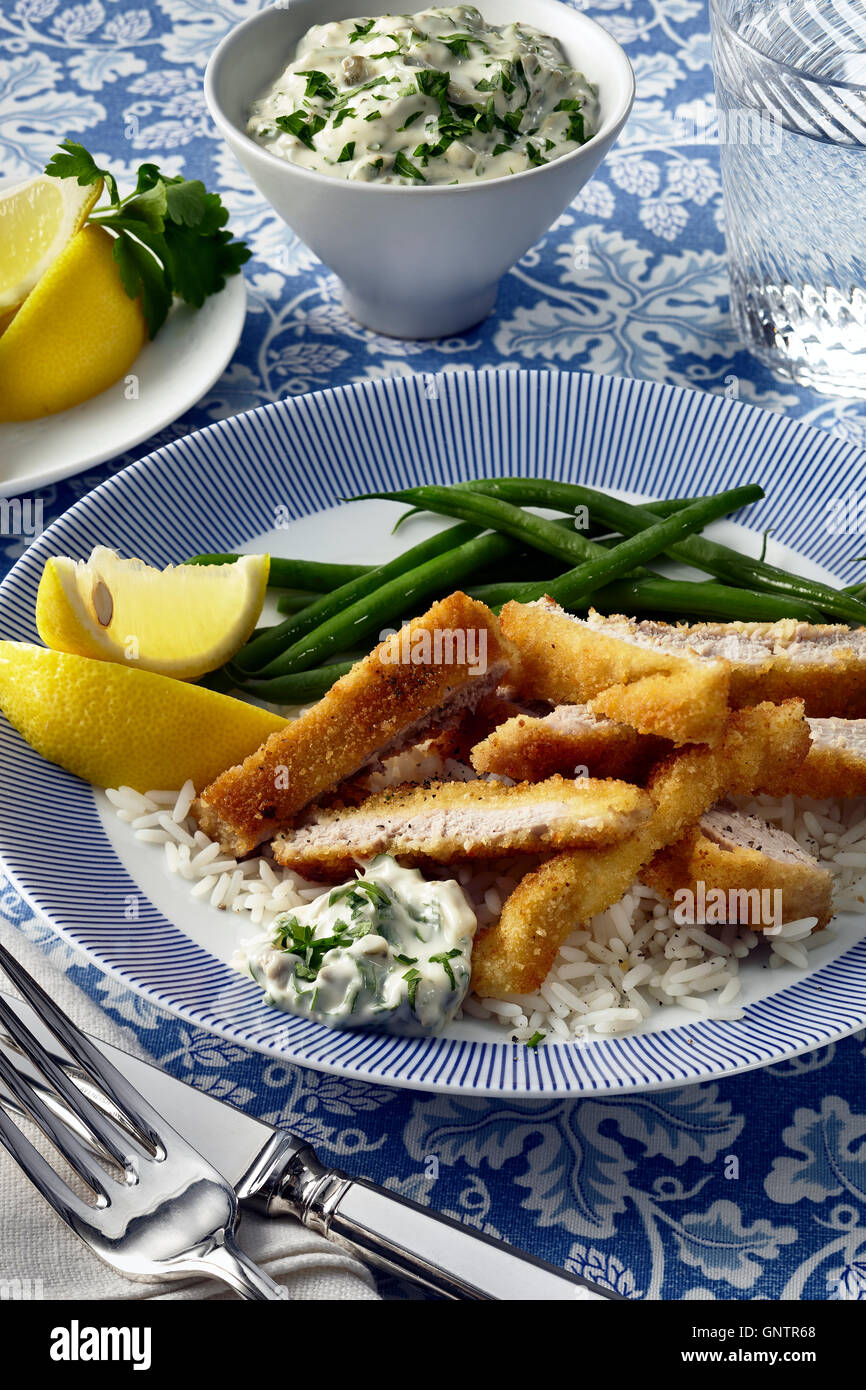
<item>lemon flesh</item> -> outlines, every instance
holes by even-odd
[[[87,563],[56,556],[45,564],[36,599],[36,623],[41,640],[54,650],[120,663],[180,679],[193,679],[219,667],[238,650],[253,632],[265,599],[270,563],[268,555],[245,556],[233,563],[219,566],[171,566],[162,571],[136,559],[123,559],[107,547],[95,547]]]
[[[126,374],[146,341],[146,325],[140,303],[126,295],[113,254],[113,238],[102,228],[90,223],[74,235],[39,280],[0,337],[0,422],[29,420],[67,409],[102,392]]]
[[[231,697],[149,672],[14,642],[0,640],[0,707],[8,720],[39,754],[89,782],[102,787],[126,785],[140,791],[180,787],[190,778],[199,792],[226,768],[242,760],[285,723],[279,716]]]
[[[4,248],[0,263],[0,325],[6,315],[21,304],[70,239],[80,228],[102,191],[102,182],[83,187],[73,180],[60,180],[41,174],[23,182],[0,190],[0,244]]]

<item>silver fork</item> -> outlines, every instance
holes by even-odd
[[[228,1182],[156,1113],[154,1109],[78,1029],[4,947],[0,946],[0,967],[61,1043],[91,1085],[106,1095],[126,1123],[117,1126],[85,1097],[0,995],[0,1024],[74,1115],[78,1135],[54,1113],[6,1055],[0,1050],[0,1081],[95,1197],[91,1204],[72,1189],[0,1107],[0,1142],[64,1221],[100,1258],[129,1277],[152,1281],[207,1274],[226,1282],[245,1299],[265,1301],[288,1299],[288,1291],[269,1278],[238,1247],[233,1236],[238,1214],[237,1196]],[[93,1142],[82,1142],[85,1131]]]

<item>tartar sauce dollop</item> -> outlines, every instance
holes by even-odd
[[[378,856],[356,879],[323,893],[308,904],[279,915],[266,933],[242,945],[233,962],[264,988],[266,1000],[276,1007],[338,1027],[367,1025],[400,1032],[436,1032],[454,1017],[468,989],[472,943],[477,919],[457,881],[427,881],[417,869],[405,869],[389,856]]]
[[[427,9],[416,14],[353,19],[311,27],[299,42],[294,59],[250,111],[246,132],[278,156],[333,177],[411,186],[456,184],[515,174],[566,155],[594,135],[599,111],[595,87],[569,66],[558,41],[524,24],[490,26],[472,6]]]

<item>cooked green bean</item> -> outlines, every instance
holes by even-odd
[[[624,579],[601,588],[590,597],[592,606],[604,614],[662,613],[685,616],[696,622],[711,620],[734,621],[775,621],[786,618],[817,623],[825,621],[822,613],[799,600],[718,584],[713,581],[690,581],[650,577],[634,581]],[[509,600],[525,603],[532,602],[550,592],[550,580],[541,580],[533,583],[518,584],[500,583],[469,587],[466,593],[497,610]]]
[[[313,669],[264,680],[250,680],[236,684],[234,688],[270,703],[281,705],[303,704],[321,698],[338,679],[350,671],[354,663],[349,660]]]
[[[298,592],[281,595],[278,599],[276,605],[278,612],[288,615],[293,615],[298,613],[308,606],[322,597],[320,593],[306,593]]]
[[[572,568],[571,561],[545,554],[531,547],[525,547],[517,550],[505,563],[490,567],[483,575],[479,575],[479,583],[494,583],[541,578],[553,578],[561,574],[565,568]],[[588,542],[587,557],[592,554],[600,555],[599,546],[608,544],[605,540],[590,536],[582,531],[583,538]],[[570,517],[552,518],[552,524],[568,531],[574,530],[574,519]],[[655,572],[641,567],[640,574],[650,574]],[[615,539],[620,540],[621,536],[617,535]]]
[[[312,604],[293,620],[307,624],[305,630],[268,663],[255,666],[256,676],[270,678],[311,667],[360,638],[380,631],[389,623],[402,620],[413,602],[445,593],[471,575],[514,554],[515,540],[494,530],[421,564],[416,570],[401,572],[400,583],[390,580],[371,594],[365,592],[343,609],[337,601],[354,585],[337,591],[319,604]],[[654,539],[631,538],[626,551],[614,553],[594,544],[556,521],[532,518],[540,524],[537,530],[547,538],[551,552],[566,560],[575,554],[601,566],[599,573],[612,577],[649,573],[636,564],[634,556],[657,553]],[[700,518],[719,515],[732,506],[728,493],[697,503],[663,523],[670,534],[685,534],[696,525],[705,524]],[[578,576],[573,568],[544,586],[553,593],[570,596],[578,582],[585,584],[587,594],[602,582],[591,567]],[[525,540],[521,511],[506,504],[491,508],[485,498],[475,502],[467,497],[460,502],[470,510],[514,514],[517,519],[511,530]],[[274,630],[269,649],[286,642],[287,623]],[[737,492],[735,500],[752,501],[759,488]],[[329,605],[333,611],[315,628],[311,620]],[[235,661],[242,671],[253,672],[251,664]],[[367,575],[362,583],[365,590],[372,576]]]
[[[213,671],[207,673],[198,679],[195,683],[208,689],[224,694],[230,693],[235,688],[233,679],[229,676],[226,667],[222,666]]]
[[[593,558],[600,558],[607,553],[601,546],[570,525],[563,525],[562,521],[539,517],[507,502],[467,492],[463,488],[429,485],[422,487],[387,493],[370,493],[354,499],[383,498],[390,500],[414,501],[423,494],[423,509],[444,515],[476,520],[477,524],[509,535],[520,542],[564,562],[571,568]]]
[[[866,623],[866,603],[829,585],[792,574],[766,562],[753,559],[727,546],[700,536],[692,536],[668,548],[666,553],[672,558],[702,570],[737,587],[748,587],[798,598],[813,607],[853,623]],[[522,478],[482,480],[454,485],[457,491],[469,489],[492,499],[506,499],[518,504],[540,506],[573,514],[576,506],[586,506],[590,513],[624,534],[633,534],[655,523],[659,519],[654,505],[635,505],[583,485]]]
[[[528,601],[545,593],[571,607],[589,596],[622,611],[660,609],[669,612],[772,619],[792,615],[793,602],[720,585],[650,578],[599,587],[604,574],[630,573],[635,555],[652,556],[671,534],[681,534],[721,514],[733,499],[751,500],[756,490],[753,486],[707,499],[702,499],[609,551],[603,551],[603,559],[593,558],[549,583],[540,580],[536,586],[501,585],[500,601],[513,597]],[[353,640],[363,639],[397,617],[408,602],[438,592],[448,592],[461,575],[479,568],[479,555],[486,563],[494,546],[508,546],[506,537],[489,532],[398,578],[322,626],[287,651],[257,679],[247,680],[238,688],[275,703],[296,703],[322,694],[352,663],[312,667],[334,651],[344,651]],[[475,592],[487,602],[495,595],[489,589]]]
[[[549,587],[550,596],[565,607],[578,607],[600,588],[633,573],[636,566],[663,553],[677,542],[730,511],[749,504],[764,495],[756,484],[728,491],[711,498],[703,498],[623,541],[608,551],[603,548],[603,558],[590,560],[554,580]]]
[[[690,581],[648,578],[635,583],[625,580],[607,586],[593,595],[593,606],[605,614],[659,611],[688,618],[695,623],[709,620],[734,621],[760,621],[773,622],[787,618],[814,623],[822,623],[825,617],[819,609],[780,594],[766,593],[719,584],[712,581]]]
[[[641,563],[666,551],[713,520],[763,497],[763,491],[756,483],[699,499],[665,519],[655,517],[653,526],[634,535],[610,550],[575,532],[496,497],[460,487],[425,486],[388,493],[374,493],[367,496],[408,502],[438,513],[455,516],[493,528],[546,553],[578,563],[547,586],[550,593],[566,606],[578,605],[601,585],[640,571]]]
[[[291,588],[315,592],[325,592],[358,578],[370,572],[375,566],[323,562],[271,556],[268,586],[278,588]],[[236,553],[213,553],[194,556],[186,561],[186,565],[222,565],[234,562],[243,557]]]
[[[450,593],[471,575],[505,557],[513,551],[515,542],[503,535],[489,531],[392,578],[372,593],[363,597],[306,634],[256,675],[268,678],[303,670],[322,663],[330,655],[348,650],[391,625],[398,626],[416,611],[418,604]]]
[[[668,516],[694,502],[700,500],[702,496],[709,496],[713,494],[701,494],[690,497],[669,499],[654,501],[650,504],[655,512],[661,516]],[[424,515],[428,508],[417,506],[408,509],[399,517],[392,528],[392,535],[396,533],[406,522],[415,517]],[[455,485],[469,489],[474,485],[470,482]],[[568,520],[565,524],[570,525],[572,521]],[[491,480],[477,480],[481,482],[486,482]]]
[[[370,570],[363,575],[325,594],[263,635],[246,644],[233,658],[233,666],[243,672],[259,673],[284,651],[330,618],[340,613],[393,579],[431,559],[436,558],[476,536],[478,527],[464,524],[440,532],[387,563]]]

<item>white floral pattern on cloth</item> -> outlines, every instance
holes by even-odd
[[[51,519],[132,458],[210,421],[284,396],[399,373],[529,366],[620,373],[709,390],[790,413],[866,448],[866,424],[859,408],[777,381],[736,344],[728,319],[717,151],[689,133],[713,92],[705,7],[696,0],[599,0],[584,7],[626,45],[637,73],[634,117],[602,169],[540,243],[503,282],[496,314],[464,337],[421,344],[382,339],[356,326],[342,311],[333,278],[274,215],[220,141],[205,108],[200,81],[208,55],[222,36],[264,0],[85,0],[8,0],[0,11],[0,174],[19,178],[43,166],[61,132],[76,137],[125,176],[147,158],[221,188],[236,232],[250,241],[250,311],[238,353],[221,379],[194,410],[127,456],[42,491],[45,517]],[[862,1036],[731,1081],[641,1097],[552,1102],[439,1098],[335,1079],[257,1056],[162,1013],[66,947],[0,878],[0,913],[52,954],[87,992],[169,1070],[218,1097],[306,1135],[326,1158],[637,1299],[866,1299],[866,1046]],[[21,542],[0,536],[0,573],[19,557]]]

